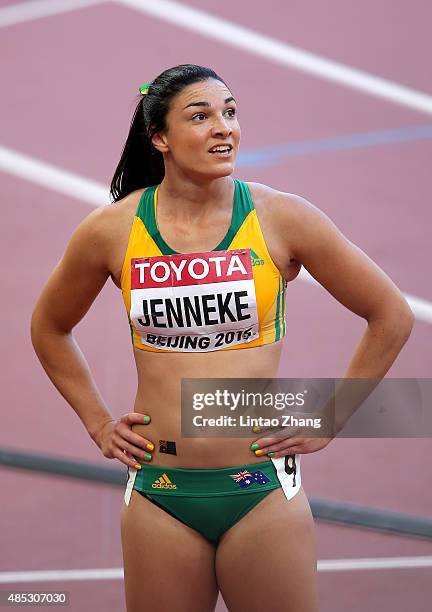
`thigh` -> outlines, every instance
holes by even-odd
[[[216,570],[219,586],[226,604],[230,612],[261,612],[272,608],[281,612],[318,612],[317,593],[315,528],[307,497],[302,488],[289,502],[280,487],[271,492],[222,537],[216,552]]]
[[[123,503],[121,511],[121,532],[125,580],[125,591],[127,612],[141,612],[153,610],[170,610],[170,612],[184,612],[188,610],[199,610],[203,612],[213,612],[216,604],[218,589],[215,573],[215,548],[203,536],[160,508],[136,491],[132,491],[129,506]]]

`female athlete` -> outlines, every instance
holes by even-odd
[[[285,332],[285,288],[299,273],[301,265],[344,306],[368,322],[343,378],[381,378],[388,371],[410,334],[414,317],[403,295],[383,271],[343,235],[323,212],[300,196],[232,178],[241,139],[236,99],[221,77],[208,68],[187,63],[164,71],[151,84],[143,86],[130,131],[111,185],[113,204],[94,211],[80,224],[38,299],[32,318],[32,337],[35,350],[50,379],[76,412],[104,456],[117,459],[128,468],[127,484],[120,514],[127,612],[157,610],[185,612],[214,610],[219,590],[230,612],[277,610],[281,612],[314,612],[318,609],[314,525],[308,501],[301,485],[300,454],[322,450],[332,438],[273,437],[225,438],[181,437],[181,380],[187,378],[269,378],[276,376]],[[122,292],[128,318],[139,382],[133,411],[116,419],[104,402],[71,331],[88,310],[109,277]]]

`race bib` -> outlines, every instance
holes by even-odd
[[[252,341],[258,337],[259,331],[255,289],[250,249],[167,255],[131,259],[131,301],[130,320],[140,335],[144,345],[167,350],[189,352],[206,352]]]

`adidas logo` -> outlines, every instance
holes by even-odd
[[[178,487],[176,485],[172,483],[166,474],[164,473],[160,478],[156,479],[152,485],[152,488],[176,489]]]
[[[264,265],[264,260],[259,257],[253,249],[250,249],[252,260],[252,266],[257,266]]]

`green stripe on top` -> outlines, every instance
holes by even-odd
[[[218,246],[213,250],[225,250],[227,249],[242,225],[248,215],[254,208],[253,202],[248,188],[246,184],[238,179],[234,179],[235,183],[234,202],[231,224],[225,236]]]
[[[275,341],[281,340],[280,339],[280,313],[281,293],[282,293],[281,288],[282,284],[281,282],[282,278],[283,277],[279,276],[279,285],[277,297],[275,322]]]
[[[285,336],[286,331],[285,310],[286,305],[285,302],[286,281],[282,278],[282,312],[281,310],[282,318],[282,337]]]
[[[152,238],[163,255],[177,254],[163,239],[157,226],[154,207],[154,195],[158,185],[154,185],[146,189],[141,197],[137,212],[137,216],[142,220],[149,234]]]
[[[226,250],[248,215],[254,208],[251,196],[248,188],[246,184],[238,179],[234,179],[235,185],[233,207],[230,227],[222,240],[212,251]],[[179,254],[166,243],[161,235],[157,226],[155,214],[154,197],[155,191],[158,186],[157,184],[146,189],[141,196],[136,215],[141,219],[150,235],[163,255]]]

